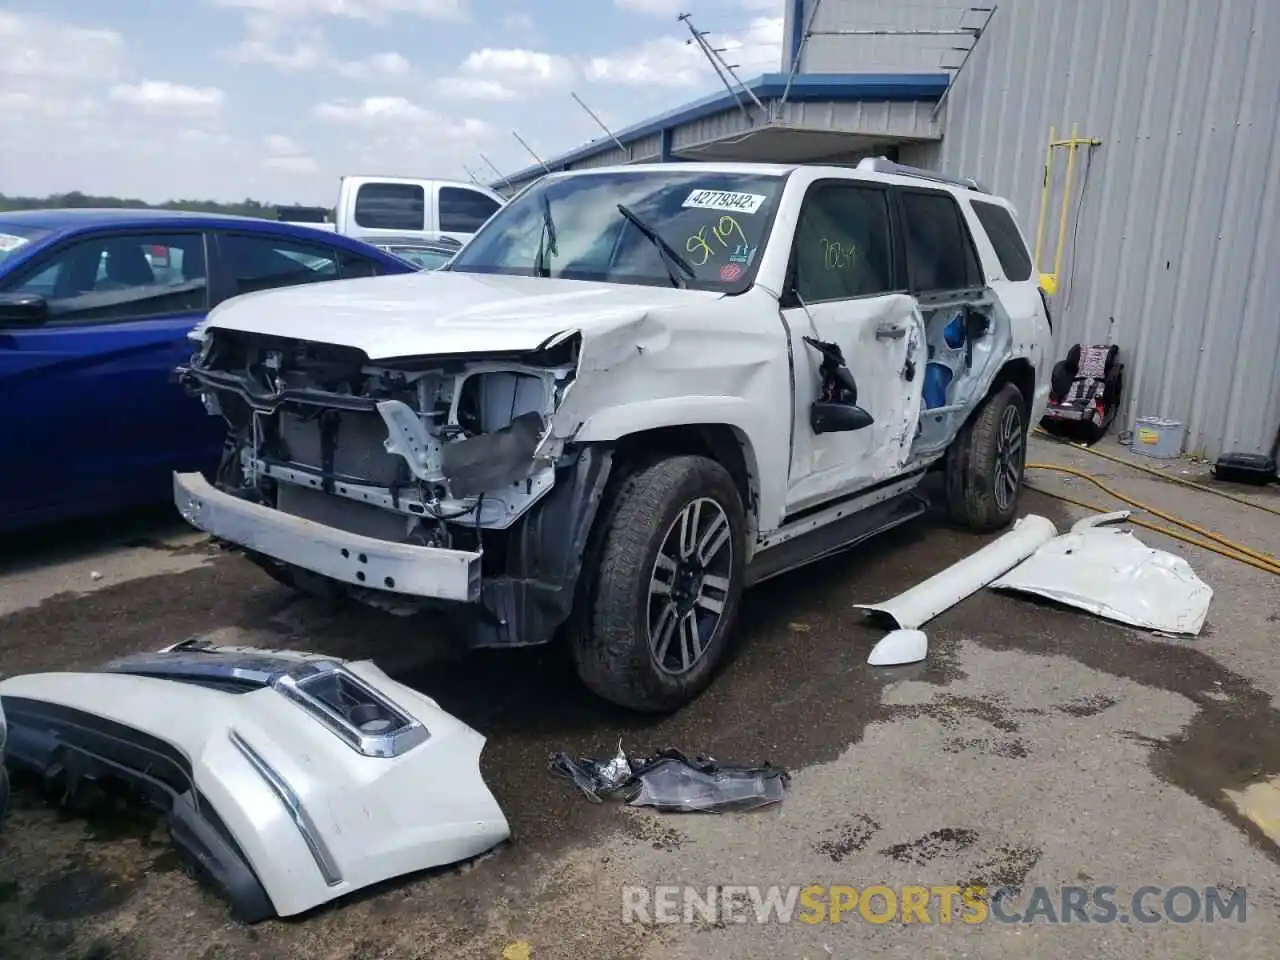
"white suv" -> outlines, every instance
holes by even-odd
[[[929,469],[942,470],[949,515],[974,531],[997,530],[1015,518],[1028,426],[1040,418],[1048,395],[1049,316],[1011,206],[978,187],[877,160],[855,168],[707,163],[633,166],[549,175],[513,198],[442,271],[269,291],[227,301],[193,335],[199,347],[181,379],[230,425],[229,455],[212,483],[196,473],[175,476],[175,501],[188,521],[244,551],[278,579],[308,591],[341,592],[384,607],[442,609],[472,646],[518,646],[567,637],[584,681],[602,696],[637,709],[666,711],[686,702],[709,682],[728,642],[744,587],[840,550],[919,515],[925,506],[915,491]]]

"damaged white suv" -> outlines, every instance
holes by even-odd
[[[1038,421],[1048,397],[1049,315],[1010,205],[978,187],[877,160],[853,168],[746,164],[655,164],[548,175],[509,202],[442,271],[274,290],[230,299],[192,334],[199,347],[180,379],[231,426],[227,454],[218,476],[176,475],[175,501],[187,521],[243,551],[278,579],[307,591],[341,592],[393,610],[440,609],[472,647],[539,645],[564,632],[585,683],[610,700],[638,709],[671,710],[704,688],[722,657],[745,587],[842,549],[921,514],[925,505],[915,491],[930,468],[945,471],[945,503],[955,521],[981,532],[1012,521],[1022,480],[1027,425]]]

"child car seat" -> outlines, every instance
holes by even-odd
[[[1118,362],[1118,345],[1094,345],[1086,347],[1076,343],[1068,351],[1066,357],[1055,365],[1051,373],[1050,403],[1042,424],[1049,432],[1084,434],[1080,437],[1091,444],[1101,437],[1116,415],[1121,392],[1123,364]]]

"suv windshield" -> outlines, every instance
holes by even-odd
[[[488,273],[665,286],[685,285],[690,288],[739,294],[751,285],[785,179],[782,175],[687,170],[628,171],[547,176],[493,215],[446,269],[459,272]],[[620,205],[660,238],[658,243],[619,209]],[[693,273],[689,275],[669,254],[674,252]]]

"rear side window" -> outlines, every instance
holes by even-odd
[[[1032,260],[1010,212],[1005,208],[996,204],[979,201],[971,201],[971,205],[993,246],[1004,273],[1009,281],[1026,281],[1032,276]]]
[[[344,279],[379,276],[383,273],[381,264],[369,258],[347,251],[339,249],[337,252],[338,256],[340,277]]]
[[[233,295],[288,286],[339,279],[339,270],[332,248],[272,237],[238,234],[226,234],[219,239],[224,267],[228,273]]]
[[[453,187],[441,187],[439,191],[439,206],[440,230],[448,232],[473,233],[499,208],[499,203],[486,195],[470,189]]]
[[[910,190],[900,192],[906,254],[912,289],[921,292],[959,289],[980,286],[982,282],[976,252],[963,222],[959,206],[951,194]]]
[[[364,183],[358,188],[355,200],[354,217],[356,224],[362,228],[404,230],[415,231],[425,229],[425,211],[426,207],[425,190],[421,185],[383,182]]]

